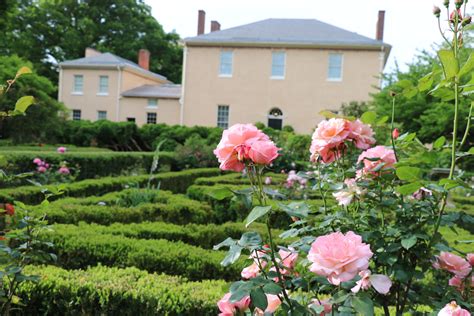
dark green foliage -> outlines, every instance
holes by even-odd
[[[178,169],[205,167],[218,166],[218,162],[213,152],[215,148],[215,144],[208,144],[208,140],[205,139],[198,135],[194,134],[185,141],[184,145],[178,145],[176,149],[176,158],[178,165]]]
[[[64,196],[75,197],[82,197],[96,195],[102,195],[109,192],[122,190],[126,185],[133,185],[144,186],[148,183],[149,175],[143,175],[141,176],[131,176],[109,177],[98,179],[93,179],[85,180],[65,185],[65,192]],[[155,175],[151,185],[156,186],[159,182],[161,188],[165,190],[170,190],[176,193],[184,193],[188,187],[192,184],[195,179],[205,176],[214,176],[220,174],[220,170],[215,168],[192,169],[183,171],[162,173]],[[29,204],[38,204],[43,200],[44,196],[42,192],[43,188],[36,186],[23,186],[15,188],[0,190],[0,198],[4,201],[10,201],[17,200]]]
[[[92,229],[86,229],[73,225],[65,225],[57,226],[53,232],[43,234],[41,238],[53,242],[58,258],[58,264],[69,269],[83,268],[100,264],[119,267],[132,266],[152,272],[159,272],[187,277],[191,280],[214,279],[232,280],[238,278],[245,263],[241,260],[239,264],[225,268],[220,263],[226,254],[219,251],[207,250],[180,242],[173,242],[163,239],[151,240],[128,238],[123,236],[97,233]]]
[[[86,270],[66,270],[52,266],[29,266],[27,272],[44,276],[38,284],[27,283],[21,286],[19,295],[25,298],[23,310],[28,315],[168,315],[215,315],[217,311],[216,303],[224,294],[227,286],[226,282],[218,280],[191,282],[181,277],[153,274],[132,267],[123,269],[100,266],[90,268]]]
[[[365,112],[369,111],[369,106],[366,102],[362,102],[352,101],[348,103],[343,103],[341,107],[342,113],[345,116],[351,116],[356,118],[360,118]]]
[[[17,116],[2,120],[0,131],[2,138],[10,138],[16,142],[26,142],[37,141],[47,139],[50,141],[56,141],[56,129],[62,124],[63,120],[57,113],[65,109],[63,105],[57,101],[54,95],[56,94],[56,88],[51,81],[44,77],[39,75],[32,69],[33,73],[24,75],[20,77],[6,94],[0,97],[0,111],[13,110],[16,100],[23,96],[30,95],[35,98],[35,103],[28,108],[25,116]],[[31,63],[15,55],[10,57],[0,56],[0,85],[5,85],[7,80],[13,79],[20,68],[26,66],[32,68]]]
[[[44,206],[40,205],[33,208],[35,214],[45,214],[49,223],[59,223],[76,224],[82,221],[107,225],[114,223],[136,223],[144,221],[164,221],[177,224],[196,223],[208,223],[213,221],[213,214],[209,206],[204,203],[190,199],[182,195],[161,190],[152,192],[149,196],[149,200],[137,205],[121,205],[124,196],[133,192],[144,192],[145,190],[128,189],[124,191],[113,193],[98,197],[82,198],[68,198],[59,200]]]
[[[33,151],[11,151],[3,154],[7,162],[3,169],[12,174],[17,173],[31,172],[35,170],[35,165],[32,159],[39,158],[51,164],[59,164],[66,160],[69,166],[79,169],[78,180],[134,173],[142,173],[150,168],[153,158],[153,153],[149,152],[68,152],[63,154],[55,153],[44,153]],[[170,152],[164,152],[160,154],[159,166],[166,170],[176,170],[176,165],[175,154]]]

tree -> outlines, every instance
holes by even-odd
[[[47,78],[40,76],[33,71],[33,73],[21,76],[10,89],[8,93],[4,95],[0,98],[0,111],[4,111],[13,110],[16,100],[25,95],[32,95],[35,99],[35,104],[29,107],[25,116],[17,116],[4,119],[0,123],[0,132],[3,138],[10,138],[16,142],[39,141],[47,140],[52,141],[57,137],[63,119],[58,115],[58,111],[66,111],[65,107],[49,95],[54,94],[56,90],[53,84]],[[32,68],[31,63],[21,59],[17,56],[0,57],[0,81],[2,84],[14,77],[18,69],[24,66]]]
[[[54,82],[57,81],[57,64],[62,61],[84,57],[85,47],[92,47],[104,52],[110,52],[122,57],[136,62],[139,49],[145,48],[151,51],[150,70],[167,76],[170,81],[181,82],[182,48],[179,43],[180,37],[175,33],[166,33],[161,26],[151,14],[151,8],[141,0],[100,0],[78,1],[68,0],[50,1],[19,0],[15,5],[9,5],[6,15],[6,27],[4,47],[0,46],[0,53],[6,55],[17,54],[33,63],[39,74],[44,75]]]

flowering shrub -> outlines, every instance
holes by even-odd
[[[57,165],[52,165],[47,162],[37,157],[33,159],[33,164],[37,165],[36,166],[35,171],[35,180],[40,183],[43,184],[66,183],[73,182],[76,178],[79,172],[78,165],[74,168],[69,167],[67,161],[63,161]],[[61,154],[67,151],[66,147],[58,147],[57,152]]]
[[[472,267],[474,256],[457,250],[444,239],[439,231],[440,227],[474,223],[474,218],[462,212],[446,211],[448,195],[453,188],[470,187],[461,180],[455,164],[465,157],[474,154],[474,150],[461,151],[469,133],[470,118],[461,140],[457,133],[459,99],[471,90],[470,75],[474,69],[474,52],[463,65],[458,55],[463,30],[471,22],[463,18],[458,10],[467,1],[457,0],[448,26],[454,32],[452,41],[447,41],[450,49],[438,52],[443,69],[436,68],[415,87],[405,85],[403,93],[406,98],[425,91],[445,96],[446,100],[454,100],[453,140],[449,144],[443,136],[428,146],[424,146],[413,133],[400,134],[393,126],[396,109],[397,94],[393,94],[393,105],[388,144],[376,144],[372,126],[383,126],[389,117],[378,118],[374,112],[366,112],[359,119],[334,116],[319,123],[313,135],[309,157],[315,168],[314,172],[297,174],[313,184],[311,188],[321,197],[324,206],[312,210],[305,202],[269,203],[271,190],[264,187],[264,169],[277,159],[279,150],[263,132],[248,124],[234,125],[224,132],[220,143],[214,152],[224,170],[245,171],[250,180],[253,207],[245,219],[246,227],[257,221],[263,221],[267,227],[267,238],[255,232],[246,232],[238,239],[228,238],[213,248],[229,247],[228,254],[221,263],[226,267],[244,255],[250,255],[251,264],[242,271],[242,280],[234,282],[218,306],[222,314],[246,314],[259,315],[265,313],[300,315],[352,314],[373,315],[376,307],[381,309],[385,315],[415,313],[420,305],[428,306],[441,315],[468,315],[473,302]],[[430,180],[428,174],[446,152],[451,154],[449,177],[438,181]],[[272,220],[283,213],[287,215],[289,228],[278,237],[291,240],[277,246],[272,233]],[[296,173],[289,174],[289,182],[296,183]],[[452,275],[449,281],[443,270]],[[445,0],[445,6],[449,10],[450,2]],[[330,203],[333,197],[337,203]]]

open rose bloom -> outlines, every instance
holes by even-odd
[[[247,296],[243,298],[239,301],[234,303],[230,302],[230,298],[231,294],[227,292],[224,296],[217,304],[220,311],[219,316],[232,316],[236,314],[236,313],[243,312],[247,310],[250,304],[250,297]]]
[[[452,303],[448,303],[443,309],[442,308],[438,314],[438,316],[471,316],[471,313],[457,305],[458,304],[454,301],[450,302]]]
[[[472,269],[471,265],[468,261],[461,257],[457,255],[447,252],[441,252],[439,256],[436,256],[436,260],[433,264],[434,268],[448,271],[454,274],[461,279],[466,277],[470,273]]]
[[[368,174],[377,175],[382,171],[393,167],[396,162],[396,158],[393,150],[388,148],[384,146],[376,146],[365,151],[358,157],[358,162],[363,164],[362,174]]]
[[[375,139],[373,138],[374,132],[370,126],[361,122],[360,120],[352,121],[340,118],[333,118],[320,122],[312,136],[312,141],[310,149],[311,159],[314,163],[320,159],[323,163],[330,163],[338,159],[344,154],[347,144],[351,142],[359,149],[366,149],[375,143]]]
[[[362,242],[362,237],[350,231],[345,234],[339,232],[335,232],[328,235],[318,237],[312,244],[308,256],[308,260],[312,262],[310,270],[315,273],[327,277],[328,281],[334,285],[338,285],[342,282],[351,281],[360,271],[368,269],[369,261],[373,254],[369,245]]]
[[[344,206],[348,206],[356,196],[361,196],[365,191],[357,185],[356,180],[357,179],[346,179],[344,182],[346,186],[347,187],[339,191],[333,193],[334,198],[337,200],[339,205]]]
[[[224,131],[220,142],[214,152],[220,164],[221,170],[230,170],[240,172],[244,170],[246,161],[261,165],[269,165],[272,161],[278,157],[278,149],[268,136],[251,124],[237,124]]]

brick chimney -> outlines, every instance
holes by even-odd
[[[138,55],[138,63],[140,67],[144,69],[149,70],[149,68],[150,52],[146,49],[140,49]]]
[[[378,13],[378,18],[376,28],[376,40],[383,41],[384,29],[384,28],[385,11],[381,9]]]
[[[199,10],[198,13],[198,20],[197,35],[199,35],[204,34],[205,30],[205,11],[203,10]]]
[[[211,32],[218,31],[219,31],[221,26],[219,22],[214,20],[215,21],[211,21]]]
[[[92,48],[88,47],[85,50],[85,57],[89,57],[96,56],[101,54],[102,53]]]

